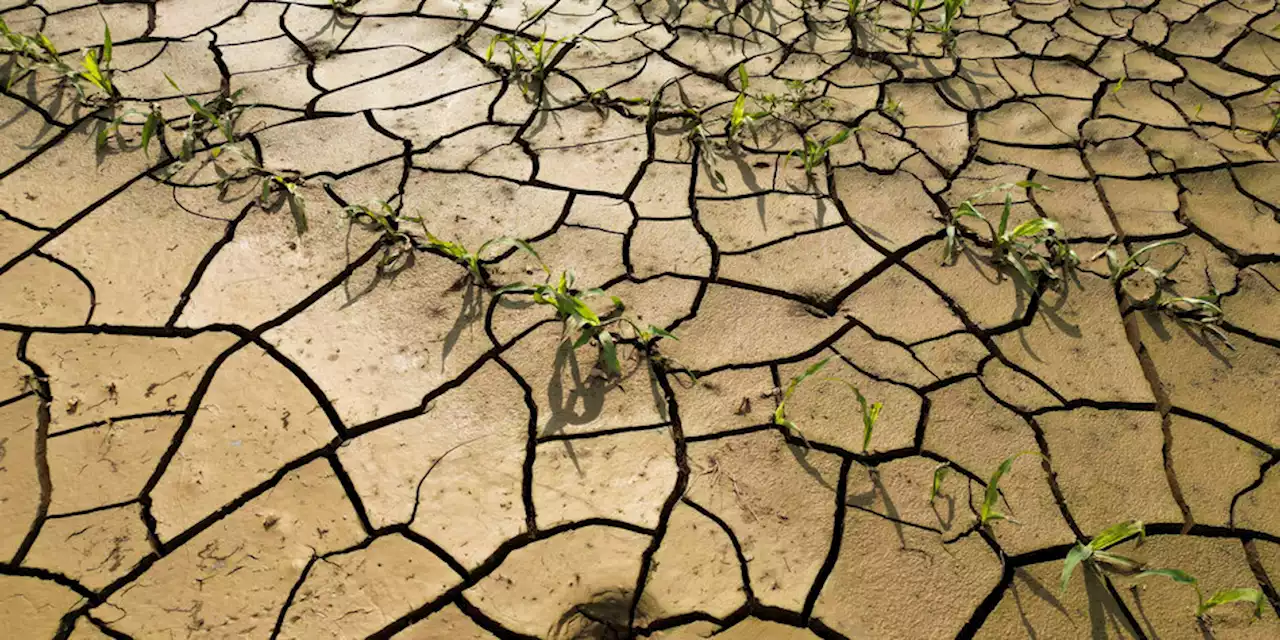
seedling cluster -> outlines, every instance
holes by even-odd
[[[507,71],[508,77],[515,81],[526,99],[535,102],[540,101],[544,83],[558,59],[556,55],[562,46],[577,38],[568,36],[548,42],[544,33],[536,40],[531,40],[519,34],[497,34],[491,40],[485,54],[486,63],[492,64],[497,47],[502,44],[506,49],[508,61]]]
[[[1176,240],[1163,240],[1147,244],[1135,250],[1122,260],[1111,242],[1100,252],[1106,259],[1110,273],[1110,280],[1118,293],[1126,296],[1134,307],[1141,309],[1151,309],[1200,330],[1204,335],[1216,338],[1229,348],[1234,349],[1221,325],[1224,316],[1220,303],[1222,293],[1217,290],[1207,272],[1205,277],[1213,291],[1210,295],[1188,296],[1179,294],[1173,289],[1177,282],[1172,275],[1190,253],[1187,245]],[[1154,264],[1154,256],[1161,248],[1177,248],[1177,257],[1161,266]],[[1140,276],[1147,280],[1145,293],[1135,293],[1140,287],[1126,287],[1126,281],[1133,276]]]
[[[557,319],[563,322],[562,338],[566,341],[572,340],[572,345],[575,349],[593,342],[599,346],[606,373],[616,375],[621,373],[621,364],[617,351],[617,344],[622,340],[630,338],[636,340],[643,349],[649,349],[657,338],[679,339],[665,329],[652,325],[642,328],[633,320],[624,316],[625,304],[616,296],[609,296],[613,306],[609,313],[602,316],[593,311],[587,303],[588,299],[604,295],[600,289],[579,290],[574,287],[574,274],[567,271],[561,273],[556,284],[545,283],[535,284],[517,283],[500,288],[499,293],[530,293],[534,304],[547,306],[553,308]],[[625,327],[631,330],[632,336],[625,336],[620,330]]]
[[[944,247],[943,264],[952,264],[963,239],[960,229],[960,221],[965,218],[974,218],[984,223],[989,233],[984,243],[991,248],[991,263],[1013,268],[1030,288],[1037,288],[1041,278],[1061,282],[1079,262],[1079,258],[1068,243],[1060,223],[1050,218],[1035,217],[1010,228],[1009,222],[1012,210],[1012,188],[1019,188],[1048,190],[1044,186],[1029,181],[997,185],[965,200],[951,212],[946,224],[946,238]],[[980,212],[975,203],[996,191],[1004,191],[1004,201],[998,225],[994,225]]]
[[[55,44],[42,31],[30,36],[11,30],[4,20],[0,17],[0,54],[9,54],[13,62],[7,81],[6,89],[27,76],[42,70],[52,72],[59,83],[71,86],[76,92],[81,103],[91,104],[96,100],[111,102],[118,98],[119,94],[112,80],[114,72],[112,68],[113,43],[109,26],[104,22],[103,44],[86,50],[79,70],[64,62]],[[97,93],[90,93],[87,88],[93,88]]]
[[[1137,538],[1137,544],[1141,546],[1146,534],[1142,521],[1129,521],[1113,525],[1103,530],[1087,543],[1077,542],[1070,550],[1064,560],[1060,583],[1060,592],[1065,593],[1069,585],[1071,577],[1076,567],[1083,566],[1085,570],[1094,572],[1097,577],[1102,578],[1108,573],[1134,576],[1138,578],[1161,576],[1192,587],[1197,597],[1197,604],[1194,610],[1196,618],[1202,621],[1209,612],[1216,607],[1235,602],[1246,602],[1252,604],[1254,618],[1262,616],[1264,594],[1257,588],[1231,588],[1218,591],[1206,598],[1196,578],[1182,570],[1169,568],[1147,568],[1143,562],[1108,550],[1132,538]]]

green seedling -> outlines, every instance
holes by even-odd
[[[79,73],[80,78],[90,83],[110,99],[118,96],[112,80],[113,71],[111,67],[113,44],[109,26],[104,22],[104,32],[103,43],[100,48],[91,48],[86,53],[82,64],[83,68]]]
[[[1003,476],[1009,472],[1017,459],[1026,455],[1033,455],[1040,456],[1040,452],[1032,451],[1024,451],[1013,455],[1005,459],[993,474],[987,484],[979,515],[979,525],[987,525],[993,521],[1004,520],[1018,524],[1016,520],[996,510],[997,505],[1000,497],[998,485]]]
[[[380,269],[399,263],[413,252],[415,244],[413,237],[401,226],[402,222],[421,222],[421,218],[402,217],[388,202],[379,200],[371,207],[366,205],[354,204],[347,205],[343,211],[351,223],[380,231],[383,236],[383,255],[377,264]]]
[[[936,466],[934,470],[929,495],[929,502],[931,503],[937,498],[942,488],[946,476],[952,471],[950,463],[945,462]]]
[[[516,81],[526,99],[531,99],[531,89],[536,85],[540,90],[554,63],[556,54],[565,43],[571,40],[573,36],[567,36],[552,42],[547,42],[545,32],[534,42],[517,35],[498,34],[493,37],[486,51],[486,62],[491,64],[497,45],[502,44],[506,46],[509,64],[508,72]]]
[[[1150,569],[1137,574],[1138,578],[1157,576],[1167,577],[1177,583],[1187,585],[1193,588],[1197,597],[1197,605],[1194,613],[1198,619],[1203,619],[1206,614],[1215,607],[1225,604],[1236,602],[1246,602],[1253,605],[1253,618],[1261,617],[1263,606],[1263,595],[1260,590],[1253,588],[1240,588],[1219,590],[1207,599],[1200,587],[1196,578],[1181,570],[1175,569]]]
[[[837,134],[822,140],[813,139],[808,136],[804,136],[804,148],[800,150],[793,150],[788,153],[786,162],[790,161],[791,157],[797,156],[802,159],[806,176],[813,178],[818,167],[824,163],[831,148],[846,141],[856,129],[846,129]]]
[[[792,115],[806,119],[812,119],[824,114],[830,114],[834,109],[834,102],[829,98],[818,99],[819,92],[813,80],[793,80],[785,80],[786,91],[781,95],[771,93],[756,97],[759,102],[764,105],[769,115],[780,120],[785,120]]]
[[[949,50],[954,42],[955,35],[953,29],[955,20],[961,15],[968,0],[943,0],[943,15],[941,21],[931,26],[931,29],[936,32],[942,34],[945,45]]]
[[[664,329],[652,325],[642,329],[633,321],[620,315],[626,307],[618,297],[612,296],[613,310],[603,318],[594,312],[586,303],[586,299],[602,295],[602,291],[598,289],[579,291],[574,288],[574,277],[572,272],[562,272],[557,283],[553,285],[547,283],[531,285],[520,283],[502,287],[497,293],[520,292],[533,293],[533,303],[552,307],[556,312],[556,317],[563,322],[562,340],[567,341],[577,335],[572,344],[575,349],[594,341],[599,345],[606,372],[613,375],[621,374],[621,367],[617,352],[617,342],[622,336],[614,333],[612,327],[620,325],[630,326],[643,346],[649,347],[653,341],[660,337],[676,339],[674,335]]]
[[[867,453],[874,428],[883,407],[881,402],[869,403],[857,386],[845,380],[837,378],[823,378],[824,381],[836,382],[847,386],[855,395],[859,403],[863,426],[862,452]]]
[[[244,89],[228,94],[221,94],[203,103],[188,95],[180,88],[172,78],[165,74],[166,79],[172,87],[182,95],[190,111],[185,128],[178,159],[182,162],[190,161],[194,156],[198,145],[211,145],[211,151],[215,158],[225,150],[236,146],[240,138],[236,128],[240,118],[248,108],[237,103]],[[221,141],[214,144],[208,138],[213,132],[221,135]]]
[[[95,149],[99,153],[106,148],[111,138],[117,136],[121,127],[129,116],[144,116],[140,111],[130,109],[113,118],[102,126],[96,134]],[[163,117],[158,105],[152,104],[146,115],[142,130],[140,145],[148,159],[150,158],[149,151],[149,143],[163,125]]]
[[[1105,255],[1110,275],[1110,281],[1117,289],[1126,277],[1139,272],[1145,272],[1153,277],[1158,285],[1169,280],[1169,276],[1190,252],[1185,244],[1176,240],[1163,240],[1150,243],[1136,250],[1123,261],[1119,260],[1118,254],[1109,242],[1101,253]],[[1178,246],[1181,250],[1180,255],[1170,264],[1162,268],[1150,266],[1150,252],[1165,246]]]
[[[1127,77],[1122,75],[1116,82],[1111,89],[1111,93],[1114,95],[1119,93],[1122,89]]]
[[[1175,240],[1163,240],[1150,243],[1139,248],[1122,262],[1110,240],[1100,253],[1106,257],[1112,284],[1119,292],[1125,279],[1137,273],[1144,273],[1150,276],[1153,282],[1150,293],[1146,297],[1134,300],[1134,306],[1145,309],[1154,309],[1180,322],[1186,323],[1200,329],[1205,335],[1217,338],[1230,349],[1235,349],[1222,327],[1223,313],[1220,303],[1222,293],[1216,290],[1210,295],[1191,297],[1170,292],[1169,288],[1173,281],[1172,274],[1190,253],[1189,248],[1182,242]],[[1178,256],[1166,266],[1151,266],[1150,254],[1157,249],[1176,245],[1180,250]],[[1206,267],[1206,279],[1213,284]]]
[[[1100,572],[1105,570],[1128,574],[1136,573],[1142,569],[1142,562],[1107,551],[1108,549],[1136,536],[1140,545],[1145,537],[1145,530],[1142,521],[1130,521],[1111,526],[1098,534],[1087,544],[1078,542],[1068,552],[1064,561],[1060,584],[1060,592],[1065,593],[1071,576],[1075,568],[1082,563],[1089,569]]]
[[[900,101],[892,97],[886,96],[883,104],[882,109],[887,116],[891,118],[895,118],[902,113],[902,105]]]
[[[1002,184],[978,194],[964,201],[952,212],[946,227],[943,264],[952,264],[960,241],[958,226],[960,219],[970,217],[982,221],[989,230],[993,262],[1010,266],[1019,274],[1028,286],[1035,288],[1042,276],[1058,281],[1079,263],[1079,258],[1066,242],[1060,223],[1052,219],[1037,217],[1010,228],[1009,221],[1012,209],[1012,196],[1008,191],[1014,187],[1047,190],[1043,185],[1028,181],[1021,181],[1016,183]],[[997,189],[1006,193],[998,226],[994,226],[976,207],[974,203]]]
[[[41,66],[52,66],[61,64],[57,49],[43,33],[38,33],[33,37],[11,30],[1,16],[0,18],[0,35],[3,39],[0,43],[0,54],[10,54],[14,66],[8,77],[6,89]]]
[[[907,0],[907,8],[909,12],[908,43],[914,38],[915,32],[915,26],[918,20],[923,27],[925,23],[921,15],[926,0]]]
[[[300,236],[308,230],[308,223],[306,215],[306,200],[297,192],[303,181],[300,177],[271,173],[257,167],[261,177],[261,185],[260,204],[267,206],[271,194],[276,192],[283,193],[295,225],[296,232]]]
[[[480,263],[489,252],[510,246],[514,246],[533,257],[545,273],[550,277],[550,270],[542,261],[538,253],[526,241],[512,237],[503,237],[493,238],[483,242],[475,252],[471,252],[463,245],[456,242],[443,240],[431,233],[424,225],[422,229],[428,247],[448,257],[466,268],[477,283],[485,283],[486,277]],[[421,218],[413,219],[421,223]]]
[[[377,229],[383,233],[387,249],[381,262],[383,266],[397,262],[415,248],[419,246],[448,258],[466,268],[475,283],[484,285],[487,281],[487,274],[481,265],[485,255],[507,246],[514,246],[532,256],[549,276],[549,270],[535,250],[524,240],[511,237],[492,238],[484,243],[473,253],[460,243],[442,240],[430,232],[421,216],[409,216],[398,212],[386,201],[376,201],[372,207],[358,204],[349,205],[344,208],[345,213],[352,222]],[[413,235],[406,227],[406,223],[419,225],[421,236]]]
[[[737,71],[739,82],[739,91],[732,108],[728,125],[728,136],[731,142],[737,142],[741,134],[744,130],[751,132],[752,136],[756,136],[756,123],[769,115],[769,111],[758,111],[748,112],[746,106],[748,96],[747,91],[749,87],[749,76],[745,68],[745,64],[739,64]]]
[[[39,32],[34,36],[28,36],[11,30],[4,21],[0,18],[0,35],[4,38],[0,46],[0,53],[12,54],[15,68],[9,75],[6,88],[10,88],[17,81],[40,68],[48,68],[62,82],[70,84],[75,90],[82,104],[88,102],[88,95],[85,90],[85,83],[95,88],[108,100],[113,100],[119,96],[112,81],[113,72],[111,68],[113,44],[109,26],[104,20],[103,44],[97,47],[91,47],[86,52],[79,70],[74,69],[62,60],[57,48],[47,36]]]
[[[809,446],[808,441],[803,432],[795,423],[786,416],[786,404],[800,384],[823,368],[833,357],[829,356],[810,366],[802,373],[792,378],[784,392],[773,415],[773,424],[786,428],[797,435]]]

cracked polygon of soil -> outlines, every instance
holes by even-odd
[[[1167,3],[971,1],[956,20],[954,41],[933,29],[943,6],[927,3],[919,22],[902,3],[870,2],[851,20],[843,3],[533,0],[360,0],[341,12],[320,0],[0,1],[0,15],[15,32],[47,34],[74,66],[111,26],[121,133],[95,154],[94,136],[111,116],[40,73],[0,90],[0,627],[12,638],[694,638],[1268,638],[1280,635],[1280,411],[1280,146],[1273,125],[1280,102],[1280,15],[1273,0]],[[393,237],[345,218],[344,206],[382,201],[469,249],[501,235],[524,239],[556,274],[569,269],[600,314],[617,295],[636,324],[672,330],[648,356],[623,343],[621,376],[605,375],[596,344],[570,346],[549,310],[496,287],[543,277],[537,261],[510,246],[485,252],[483,286],[437,250],[393,255]],[[201,101],[243,88],[241,132],[266,171],[299,176],[310,229],[299,236],[287,207],[260,204],[257,185],[240,179],[221,189],[208,150],[175,167],[187,106],[167,78]],[[981,221],[962,219],[957,260],[942,265],[945,214],[966,200],[998,219],[1005,193],[984,188],[1025,180],[1050,188],[1010,190],[1011,225],[1045,216],[1061,222],[1082,263],[1063,283],[1031,286],[992,258]],[[1195,617],[1195,592],[1170,580],[1079,570],[1061,591],[1061,563],[1072,545],[1129,518],[1146,521],[1148,540],[1115,551],[1196,576],[1204,593],[1251,587],[1265,596],[1261,620],[1235,604]],[[1160,239],[1186,247],[1172,286],[1181,296],[1221,296],[1223,339],[1135,303],[1139,284],[1113,285],[1099,251],[1113,241],[1119,260]],[[544,80],[512,71],[500,34],[555,47]],[[740,84],[738,65],[750,76],[746,111],[773,110],[733,145],[725,136]],[[987,482],[1004,459],[1023,452],[999,484],[999,522],[978,522]],[[865,450],[858,400],[829,376],[853,383],[884,410]],[[787,382],[826,357],[828,366],[786,400],[794,431],[773,424]],[[855,127],[808,177],[799,147]],[[169,121],[144,154],[140,120],[153,102]],[[699,139],[679,102],[700,113],[711,143]]]

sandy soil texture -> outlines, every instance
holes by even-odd
[[[1276,0],[741,0],[0,0],[0,475],[0,638],[26,639],[597,639],[1280,638],[1280,50]],[[1109,546],[1094,536],[1136,520],[1146,532]],[[1083,559],[1063,585],[1064,562]],[[1209,607],[1224,592],[1244,600]]]

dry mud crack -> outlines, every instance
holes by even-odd
[[[7,638],[863,638],[1280,638],[1280,163],[1280,14],[1273,0],[971,0],[967,3],[555,0],[0,0],[7,33],[46,36],[61,59],[16,35],[0,43],[7,87],[0,95],[0,634]],[[1193,575],[1205,597],[1232,588],[1259,594],[1260,608],[1230,602],[1197,617],[1196,590],[1162,576],[1140,577],[1087,561],[1061,589],[1062,566],[1076,545],[1131,519],[1147,532],[1110,549],[1145,566]],[[576,277],[567,294],[601,288],[588,313],[632,319],[575,346],[554,312],[514,283],[542,283],[541,265]],[[976,216],[1061,225],[1031,238],[1029,282]],[[77,73],[88,51],[109,70],[109,91]],[[866,442],[859,400],[839,379],[883,407]],[[453,250],[504,237],[477,260]],[[984,499],[1003,460],[1020,453],[993,495]],[[825,360],[821,373],[787,393],[788,383]]]

